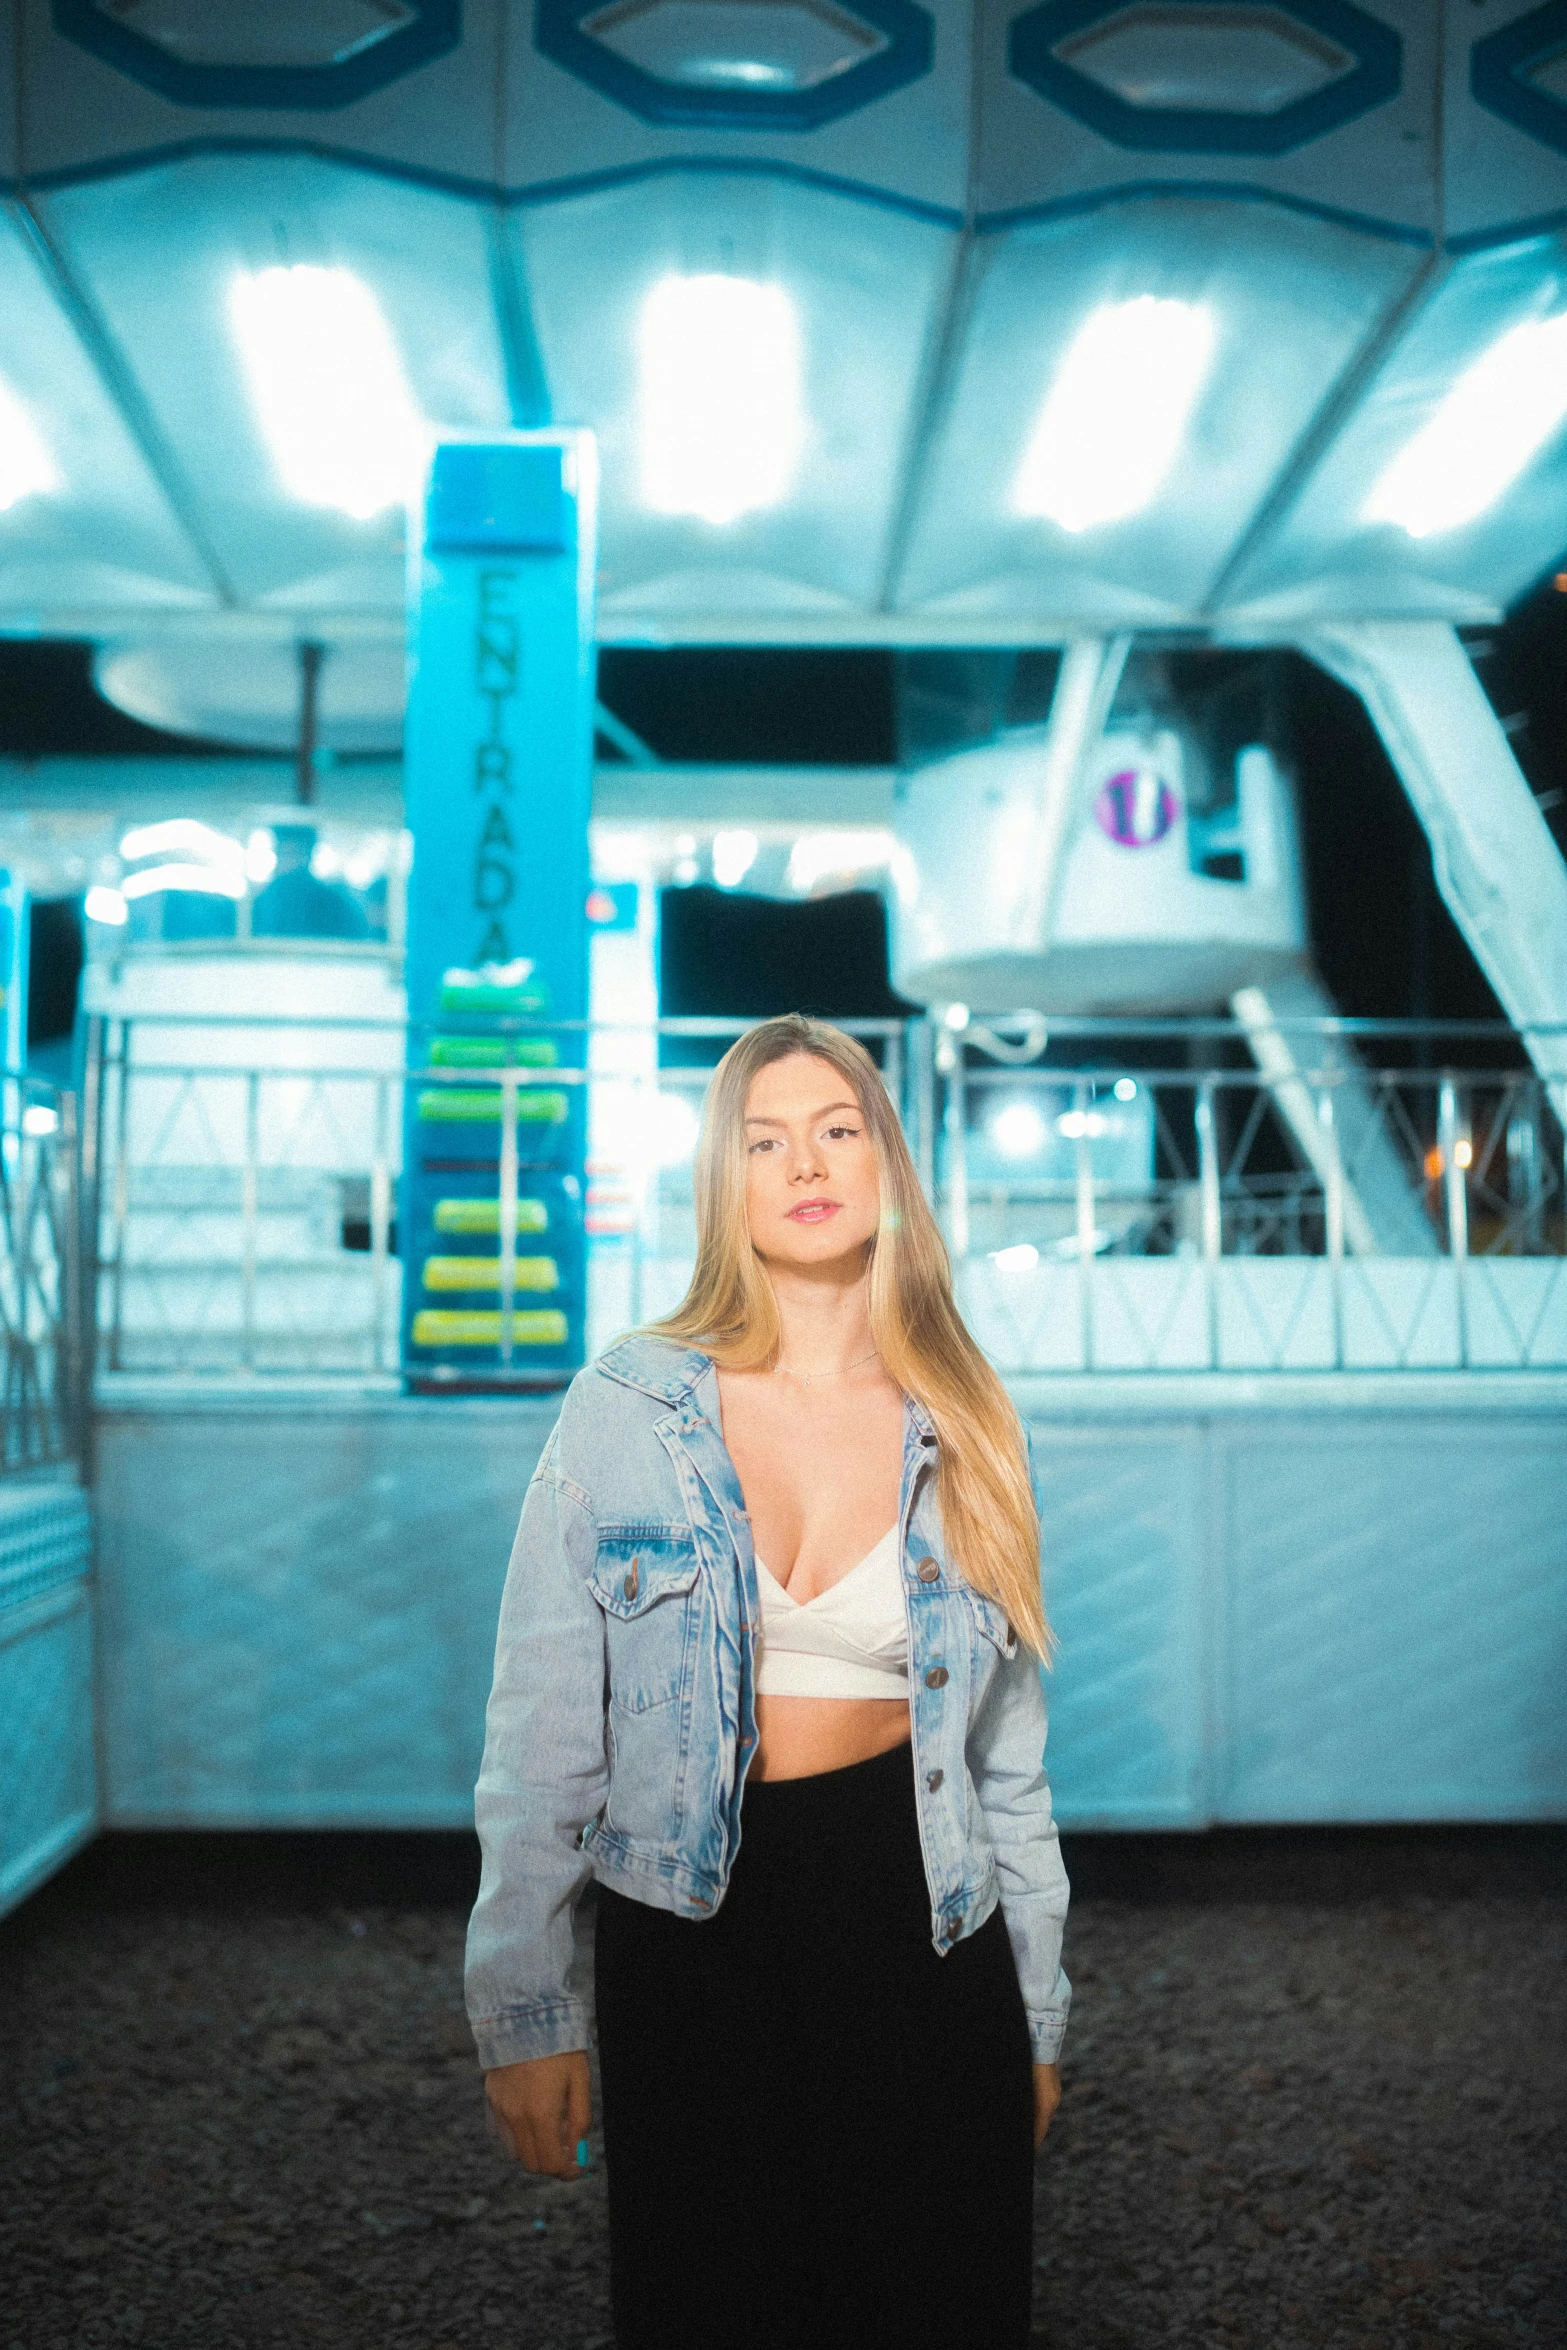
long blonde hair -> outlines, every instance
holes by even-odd
[[[881,1212],[868,1270],[871,1333],[887,1373],[928,1412],[938,1440],[938,1503],[949,1555],[972,1587],[999,1603],[1022,1641],[1044,1659],[1053,1646],[1041,1592],[1038,1525],[1021,1422],[1003,1384],[967,1330],[954,1302],[949,1254],[917,1177],[902,1128],[874,1062],[857,1041],[831,1025],[792,1015],[762,1023],[742,1036],[721,1059],[710,1086],[695,1164],[697,1257],[686,1298],[650,1334],[699,1347],[727,1370],[757,1369],[775,1362],[781,1333],[772,1285],[750,1239],[746,1206],[745,1109],[752,1081],[763,1067],[797,1054],[827,1061],[851,1085],[865,1117],[877,1158]]]

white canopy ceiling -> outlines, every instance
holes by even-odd
[[[620,641],[1030,642],[1129,626],[1278,639],[1345,616],[1487,617],[1567,551],[1567,211],[1567,5],[1467,0],[1039,0],[1031,7],[881,0],[642,0],[595,9],[576,0],[361,0],[243,12],[211,0],[7,0],[0,109],[0,630],[91,634],[145,707],[249,739],[298,638],[325,642],[324,731],[360,743],[395,725],[404,556],[398,498],[424,435],[553,420],[593,426],[603,455],[601,634]]]

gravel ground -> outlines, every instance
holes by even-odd
[[[1077,1886],[1067,1963],[1078,1987],[1063,2105],[1038,2171],[1036,2339],[1062,2350],[1164,2345],[1567,2345],[1567,1837],[1548,1830],[1321,1833],[1074,1840],[1068,1855]],[[459,1838],[107,1838],[0,1929],[0,2350],[78,2350],[89,2345],[351,2345],[364,2350],[609,2350],[602,2180],[534,2182],[504,2164],[486,2139],[458,1972],[473,1853]]]

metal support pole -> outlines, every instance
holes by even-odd
[[[56,1404],[69,1454],[80,1462],[85,1454],[87,1380],[82,1289],[83,1257],[81,1212],[82,1152],[78,1121],[78,1099],[72,1091],[59,1095],[59,1124],[52,1172],[56,1214],[58,1281],[56,1304]]]
[[[883,1039],[883,1080],[886,1092],[900,1120],[905,1116],[904,1042],[901,1030],[894,1029]]]
[[[944,1033],[941,1061],[948,1085],[944,1110],[948,1241],[956,1265],[961,1265],[969,1256],[970,1240],[969,1196],[966,1151],[966,1078],[961,1038]]]
[[[118,1094],[115,1124],[116,1135],[114,1181],[112,1204],[113,1244],[109,1362],[111,1370],[118,1371],[122,1366],[124,1280],[129,1188],[128,1142],[131,1046],[131,1024],[128,1020],[118,1023]]]
[[[1465,1163],[1468,1139],[1460,1124],[1456,1081],[1450,1073],[1441,1079],[1439,1095],[1439,1147],[1442,1161],[1449,1248],[1454,1267],[1455,1295],[1460,1366],[1469,1365],[1469,1339],[1467,1309],[1468,1219]]]
[[[1522,1251],[1535,1255],[1544,1249],[1544,1197],[1540,1145],[1541,1086],[1537,1079],[1520,1080],[1518,1089],[1523,1101],[1510,1114],[1506,1132],[1506,1150],[1508,1166],[1508,1201],[1510,1216],[1518,1220]]]
[[[320,675],[327,649],[319,642],[302,641],[297,647],[300,679],[300,710],[296,759],[296,801],[301,806],[310,806],[316,802],[316,758],[319,718],[319,689]]]
[[[255,1320],[258,1241],[259,1071],[251,1070],[246,1076],[245,1154],[242,1175],[242,1365],[247,1371],[255,1368]]]
[[[14,1442],[7,1445],[7,1467],[21,1465],[39,1456],[38,1435],[47,1440],[38,1381],[35,1299],[38,1288],[33,1237],[34,1200],[42,1143],[25,1132],[26,1088],[18,1083],[13,1092],[16,1120],[16,1163],[11,1235],[14,1285],[14,1322],[11,1337],[12,1359],[7,1368],[8,1403],[14,1411]]]
[[[93,1431],[92,1402],[97,1363],[98,1263],[101,1243],[99,1190],[103,1134],[103,1057],[105,1024],[100,1014],[88,1018],[85,1041],[76,1188],[76,1273],[75,1336],[78,1389],[78,1459],[84,1484],[93,1482]]]
[[[911,1102],[914,1117],[916,1169],[923,1189],[933,1208],[936,1204],[934,1030],[929,1018],[910,1022]]]
[[[1335,1369],[1345,1367],[1343,1272],[1344,1268],[1344,1181],[1336,1129],[1332,1089],[1324,1087],[1317,1094],[1317,1116],[1323,1144],[1322,1172],[1324,1181],[1325,1241],[1329,1275],[1333,1360]]]
[[[1087,1128],[1089,1089],[1087,1081],[1079,1079],[1074,1088],[1074,1123],[1077,1256],[1081,1345],[1084,1369],[1091,1370],[1095,1367],[1093,1304],[1093,1281],[1096,1238],[1094,1212],[1094,1190],[1091,1146]]]
[[[517,1121],[519,1078],[516,1068],[507,1067],[501,1079],[502,1111],[499,1162],[499,1203],[500,1237],[498,1279],[500,1314],[500,1361],[508,1369],[512,1363],[518,1206],[518,1170]]]
[[[1219,1272],[1222,1250],[1221,1195],[1215,1116],[1214,1081],[1210,1076],[1200,1079],[1195,1108],[1201,1218],[1201,1244],[1205,1271],[1209,1368],[1220,1368],[1221,1341],[1219,1301]]]
[[[379,1076],[375,1081],[374,1154],[370,1183],[370,1234],[372,1265],[372,1365],[377,1372],[385,1366],[385,1296],[388,1276],[391,1211],[391,1181],[389,1161],[389,1122],[388,1079]]]
[[[629,1292],[629,1311],[632,1328],[640,1327],[645,1317],[645,1268],[649,1242],[650,1202],[657,1179],[656,1158],[648,1151],[639,1166],[635,1166],[635,1216],[632,1229]],[[657,1023],[651,1030],[649,1055],[640,1056],[635,1080],[640,1113],[635,1125],[644,1138],[651,1132],[651,1093],[656,1087],[656,1075],[650,1074],[648,1060],[656,1072],[658,1045]]]

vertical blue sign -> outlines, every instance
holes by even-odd
[[[421,1387],[557,1384],[584,1360],[584,1088],[570,1076],[586,1066],[589,846],[593,735],[596,448],[590,433],[546,431],[440,444],[434,452],[422,511],[410,532],[411,675],[405,738],[405,801],[414,850],[408,890],[407,975],[410,1045],[398,1235],[404,1278],[403,1361],[406,1380]]]

